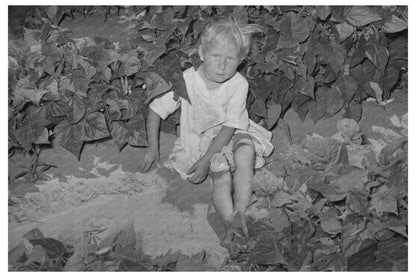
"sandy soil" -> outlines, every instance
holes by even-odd
[[[108,145],[90,145],[84,149],[82,160],[78,161],[62,148],[55,147],[47,150],[42,154],[41,160],[62,165],[56,169],[51,170],[46,174],[47,178],[36,185],[40,192],[26,193],[23,197],[12,194],[9,199],[14,203],[9,208],[9,250],[20,242],[24,233],[34,228],[39,228],[46,237],[52,237],[75,246],[75,251],[83,246],[83,236],[85,232],[98,228],[107,230],[99,235],[101,239],[119,230],[132,220],[143,252],[154,257],[170,251],[179,251],[188,256],[206,250],[209,254],[208,262],[211,266],[219,267],[227,255],[227,250],[219,245],[223,230],[218,217],[211,208],[209,194],[210,190],[208,182],[196,186],[180,180],[177,174],[161,167],[144,175],[136,170],[129,172],[125,162],[112,158],[116,149]],[[162,139],[162,159],[166,159],[166,155],[175,137],[163,134]],[[139,153],[135,155],[127,151],[118,155],[131,162],[140,157]],[[64,158],[68,163],[59,163]],[[15,157],[15,162],[19,163],[19,157]],[[21,157],[20,164],[25,160]],[[144,149],[134,149],[140,152]],[[13,175],[13,167],[10,171]]]

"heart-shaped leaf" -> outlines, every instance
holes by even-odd
[[[69,106],[72,108],[72,112],[68,115],[68,119],[72,124],[76,124],[77,123],[84,118],[86,111],[86,107],[84,103],[80,98],[78,95],[74,94],[71,98],[70,96]]]
[[[46,110],[49,118],[54,119],[62,119],[62,117],[66,116],[71,113],[71,107],[69,107],[68,103],[62,100],[60,101],[48,101],[47,105],[46,106]]]
[[[130,76],[136,73],[140,70],[141,66],[141,64],[140,60],[137,56],[137,51],[131,51],[127,53],[120,57],[121,65],[119,69],[119,75],[122,76]]]
[[[310,24],[309,20],[305,18],[306,19],[297,20],[294,24],[292,20],[292,38],[294,42],[303,42],[309,37],[310,33]]]
[[[76,93],[80,96],[86,98],[88,97],[87,93],[91,80],[87,78],[85,69],[81,67],[74,69],[72,73],[72,82]]]
[[[132,118],[131,118],[127,124],[119,121],[112,122],[112,127],[111,134],[118,147],[120,151],[127,145],[127,143],[133,146],[147,146],[146,130],[145,121],[141,114],[137,114]]]
[[[29,240],[32,245],[36,246],[40,246],[45,250],[47,254],[50,259],[56,259],[61,257],[65,254],[66,250],[66,249],[65,245],[61,242],[55,239],[51,238],[44,238],[40,239],[35,239]]]
[[[92,112],[94,113],[86,114],[85,116],[81,122],[82,126],[81,135],[81,139],[84,141],[92,141],[101,139],[110,136],[110,134],[108,130],[105,118],[103,114],[98,112]]]
[[[297,199],[295,196],[288,193],[284,191],[280,190],[274,194],[271,204],[274,207],[279,208],[287,204],[294,203],[292,202],[297,201]]]
[[[59,90],[69,90],[67,91],[75,92],[75,88],[73,83],[70,78],[66,77],[67,76],[63,76],[59,78],[58,85]]]
[[[145,82],[147,87],[147,97],[145,101],[146,104],[150,103],[154,98],[159,96],[167,92],[172,88],[172,84],[161,77],[158,73],[154,72],[149,72],[151,73],[146,74]]]
[[[283,230],[284,229],[290,226],[290,222],[287,215],[284,213],[279,209],[272,209],[270,212],[270,222],[276,232],[282,232]]]
[[[315,79],[310,77],[309,76],[306,80],[306,81],[302,78],[298,78],[301,80],[302,84],[301,88],[297,91],[304,95],[307,96],[312,99],[315,99],[315,94],[314,90],[315,86]]]
[[[328,88],[323,90],[325,90],[325,97],[326,113],[328,117],[330,117],[340,111],[344,104],[344,101],[342,97],[335,88]]]
[[[366,51],[365,53],[368,59],[384,74],[385,68],[387,64],[389,57],[389,50],[381,45],[372,43],[372,44],[367,45]]]
[[[362,244],[362,240],[356,233],[360,231],[360,230],[364,230],[365,228],[366,223],[358,218],[354,218],[353,220],[349,220],[349,218],[346,219],[348,220],[344,223],[342,231],[342,247],[345,257],[349,257],[359,251]]]
[[[266,113],[267,109],[265,103],[262,101],[258,99],[257,99],[252,103],[250,104],[249,109],[249,114],[255,115],[261,117],[261,118],[265,118],[267,116]]]
[[[365,36],[361,36],[357,47],[353,53],[353,54],[351,57],[350,63],[351,69],[360,63],[361,63],[365,56],[366,47],[367,43],[364,37]]]
[[[330,43],[330,47],[331,45],[331,58],[329,62],[331,66],[335,73],[337,73],[343,70],[344,66],[344,62],[346,57],[346,54],[345,47],[339,43],[335,41]]]
[[[408,65],[408,41],[406,37],[404,36],[400,36],[395,40],[390,43],[389,48],[390,60],[393,65],[400,67],[407,67]]]
[[[53,95],[53,97],[59,98],[60,95],[58,91],[58,82],[54,79],[47,79],[45,80],[39,84],[39,89],[43,89],[48,91],[49,93]]]
[[[32,29],[28,29],[24,28],[24,38],[23,36],[24,42],[24,46],[30,49],[36,49],[33,47],[40,46],[41,32],[40,30]],[[41,47],[39,47],[39,50],[41,50]]]
[[[281,105],[279,104],[277,104],[270,100],[266,104],[266,116],[265,121],[267,126],[269,130],[275,126],[278,121],[281,114]]]
[[[24,126],[19,128],[15,131],[16,137],[20,144],[26,151],[30,151],[32,148],[32,144],[50,144],[49,139],[48,130],[39,123],[39,122],[35,120]]]
[[[89,80],[90,79],[94,76],[97,72],[96,68],[88,62],[88,60],[84,58],[85,57],[79,55],[75,55],[73,61],[73,63],[72,67],[74,68],[78,68],[80,65],[84,70],[85,74],[85,78]]]
[[[277,177],[267,169],[264,168],[257,171],[256,172],[252,182],[253,184],[253,191],[261,195],[263,195],[272,194],[278,190],[283,188],[283,179]]]
[[[120,120],[122,116],[121,113],[120,107],[119,106],[118,101],[111,99],[107,99],[106,104],[108,108],[107,109],[110,120],[114,121],[115,120]]]
[[[352,100],[356,94],[358,89],[358,85],[359,85],[355,78],[354,78],[349,75],[341,75],[337,80],[336,84],[336,88],[343,96],[347,103],[351,102]]]
[[[379,188],[377,192],[372,195],[371,196],[370,206],[374,208],[376,212],[377,215],[381,216],[383,212],[393,213],[397,215],[398,213],[397,205],[397,201],[393,194],[392,195],[392,191],[387,188],[388,187],[384,185]]]
[[[121,231],[118,235],[116,240],[115,243],[115,252],[118,253],[123,249],[128,248],[134,249],[136,247],[136,243],[137,239],[136,238],[136,234],[134,226],[134,223],[130,220],[126,225]]]
[[[271,81],[274,86],[270,85],[272,86],[272,100],[276,103],[281,103],[283,100],[285,95],[290,89],[293,85],[293,82],[289,79],[280,71],[278,71],[275,76],[272,77]]]
[[[336,127],[337,125],[337,130],[349,138],[354,137],[352,136],[358,132],[359,132],[360,128],[356,121],[352,119],[345,118],[338,121]]]
[[[138,51],[143,52],[144,56],[144,60],[146,61],[149,66],[153,65],[154,61],[158,58],[167,50],[165,45],[158,43],[142,43],[137,47]]]
[[[113,139],[117,145],[120,151],[127,145],[128,141],[128,139],[131,135],[131,131],[129,131],[125,123],[123,122],[118,121],[114,121],[111,125],[112,126],[111,135]]]
[[[400,75],[400,68],[396,67],[398,66],[391,65],[393,66],[387,66],[383,79],[383,83],[382,85],[385,91],[388,92],[396,85],[399,79]]]
[[[359,214],[363,216],[368,216],[367,207],[368,209],[368,199],[367,201],[368,194],[363,190],[354,190],[356,189],[349,191],[346,198],[346,203],[349,208]]]
[[[195,254],[190,257],[186,255],[179,255],[178,258],[176,266],[176,271],[208,271],[209,267],[205,264],[206,262],[206,253],[207,252],[203,251],[202,252]]]
[[[339,188],[334,186],[329,185],[321,182],[312,182],[308,184],[308,188],[309,188],[316,191],[320,193],[330,201],[339,201],[345,198],[346,197],[346,193]]]
[[[29,264],[33,263],[34,264],[39,263],[37,264],[41,264],[43,263],[47,260],[49,260],[47,253],[42,246],[38,245],[35,245],[31,250],[31,252],[27,255],[27,259],[26,263]]]
[[[14,93],[14,98],[17,100],[24,98],[26,98],[33,102],[34,104],[39,105],[40,102],[44,94],[48,93],[49,91],[45,89],[39,89],[37,88],[35,83],[31,80],[30,76],[26,76],[25,78],[20,79],[16,85]]]
[[[383,91],[378,83],[374,82],[370,82],[370,86],[374,92],[374,93],[376,97],[375,97],[378,103],[381,105],[383,104]]]
[[[81,121],[77,124],[71,124],[68,120],[64,120],[57,125],[54,130],[56,138],[59,144],[64,148],[73,154],[79,159],[82,147],[84,142],[81,138],[82,134],[83,126]]]
[[[321,225],[322,229],[327,233],[331,235],[335,235],[341,232],[342,230],[342,226],[340,222],[337,217],[337,209],[333,207],[326,209],[326,212],[321,215],[320,214]]]
[[[330,15],[332,10],[330,6],[316,6],[316,10],[319,18],[322,20],[326,20],[329,16]]]
[[[170,8],[167,9],[163,11],[164,12],[154,14],[152,18],[150,23],[153,29],[161,30],[165,30],[169,28],[172,22],[175,13],[174,9]]]
[[[132,135],[128,138],[128,143],[133,146],[140,146],[140,147],[144,146],[148,146],[147,141],[145,121],[144,117],[140,114],[136,114],[134,117],[129,120],[128,124],[127,124],[129,129],[133,131]]]
[[[292,36],[292,25],[290,17],[289,18],[288,14],[284,14],[283,17],[280,22],[279,30],[281,34],[281,35],[285,36],[289,38]]]
[[[178,99],[180,97],[184,99],[190,103],[190,101],[187,92],[185,81],[183,76],[183,72],[181,66],[180,67],[179,51],[172,51],[162,59],[155,62],[155,66],[156,70],[161,77],[168,82],[172,84],[172,89],[175,95],[175,99]]]
[[[385,22],[384,23],[382,27],[384,32],[389,33],[395,33],[400,32],[408,28],[408,22],[399,18],[395,15],[392,15],[390,19]]]
[[[286,137],[291,145],[293,144],[291,133],[290,127],[288,123],[283,119],[282,119],[278,121],[278,125],[282,130],[283,128],[284,134],[285,132]]]
[[[276,243],[275,238],[269,235],[262,237],[252,250],[249,257],[249,261],[251,264],[264,265],[269,265],[286,264],[283,255],[283,248],[280,244]]]
[[[346,20],[354,26],[359,27],[378,21],[383,19],[374,11],[367,6],[353,6],[345,15]]]
[[[362,110],[363,112],[362,106],[361,104],[354,101],[351,101],[348,105],[346,113],[346,118],[354,119],[357,122],[359,122],[362,116]]]

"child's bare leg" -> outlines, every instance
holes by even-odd
[[[231,182],[231,174],[229,171],[217,172],[212,172],[211,170],[210,174],[212,181],[213,186],[212,189],[212,196],[213,204],[217,213],[218,213],[224,225],[226,234],[222,244],[226,245],[230,243],[232,235],[230,228],[233,218],[233,202],[231,194],[232,189]]]
[[[237,134],[234,140],[234,161],[236,169],[234,173],[233,179],[234,197],[234,214],[240,212],[244,215],[249,204],[252,193],[252,181],[254,174],[254,154],[255,156],[254,146],[251,137],[247,135],[241,134]]]

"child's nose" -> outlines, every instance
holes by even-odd
[[[221,71],[224,71],[226,68],[226,63],[227,63],[226,59],[221,59],[219,62],[219,66],[218,66]]]

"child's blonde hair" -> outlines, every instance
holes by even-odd
[[[259,32],[263,32],[262,26],[255,24],[248,24],[230,17],[228,18],[224,18],[218,19],[207,24],[204,29],[201,36],[201,43],[202,49],[205,53],[208,44],[218,39],[218,38],[225,39],[226,41],[235,45],[238,51],[241,58],[245,58],[248,54],[250,50],[251,38],[252,34]]]

